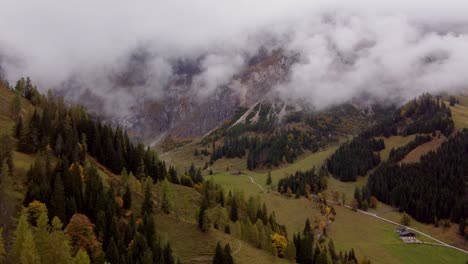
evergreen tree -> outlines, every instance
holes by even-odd
[[[163,255],[163,259],[165,264],[174,264],[175,262],[175,258],[174,260],[172,249],[170,243],[167,243],[165,247],[164,248]]]
[[[51,198],[49,203],[50,205],[50,212],[51,216],[56,216],[63,222],[67,220],[66,216],[65,203],[65,192],[63,182],[59,173],[55,176],[54,187]]]
[[[223,250],[219,241],[218,241],[216,246],[214,258],[213,256],[213,264],[222,264],[226,263],[224,261]]]
[[[85,250],[79,249],[73,261],[74,264],[89,264],[91,263],[90,259],[88,255]]]
[[[6,256],[6,254],[5,245],[3,237],[3,229],[4,228],[0,227],[0,264],[3,264],[5,260]]]
[[[13,242],[11,260],[12,258],[13,263],[27,264],[31,264],[40,263],[40,258],[36,246],[32,232],[31,228],[27,220],[27,215],[26,211],[23,211],[20,216],[17,226],[14,233],[14,240]]]
[[[110,263],[115,264],[113,263],[118,264],[120,263],[120,259],[119,252],[117,248],[117,246],[113,237],[112,236],[106,250],[106,257],[109,262]]]
[[[224,259],[223,263],[226,264],[234,264],[233,258],[231,254],[231,248],[229,244],[226,244],[224,248],[223,255],[223,259]]]
[[[313,235],[313,231],[311,226],[309,218],[307,218],[305,224],[304,230],[303,231],[303,235],[305,236],[309,236]]]
[[[202,204],[199,210],[198,217],[198,227],[204,232],[208,231],[207,230],[207,225],[206,212],[208,208],[208,205],[209,201],[204,198],[204,201],[203,199]]]
[[[168,197],[167,192],[168,191],[164,190],[162,201],[162,204],[161,204],[163,212],[167,214],[169,214],[171,209],[170,206],[169,198]]]
[[[149,215],[153,214],[154,210],[154,204],[152,196],[151,187],[151,183],[147,183],[145,190],[144,197],[141,210],[141,214],[149,214]]]
[[[10,103],[10,114],[13,120],[17,121],[19,119],[21,112],[21,97],[19,93],[17,91],[14,96],[11,102]]]
[[[233,198],[232,201],[230,212],[230,219],[232,222],[236,222],[239,219],[238,214],[238,207],[236,199],[237,198]]]
[[[132,199],[132,197],[130,189],[128,185],[127,184],[124,195],[123,196],[123,208],[129,210],[131,209]]]
[[[268,173],[266,183],[267,185],[271,185],[272,184],[271,171],[268,171]]]

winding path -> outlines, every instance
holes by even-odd
[[[266,191],[265,190],[260,184],[256,183],[252,177],[250,175],[249,177],[252,183],[257,185],[262,191]]]
[[[237,250],[232,253],[232,255],[236,255],[241,249],[242,247],[242,243],[240,239],[237,239],[239,243],[239,246]]]
[[[364,211],[358,209],[357,212],[367,215],[397,226],[402,226],[409,230],[411,230],[417,233],[435,241],[439,243],[439,244],[435,243],[425,242],[422,243],[425,244],[436,245],[448,247],[462,252],[468,255],[468,251],[448,244],[431,236],[430,235],[416,229],[407,226],[401,225],[401,224],[379,216],[378,217],[377,213],[371,213]],[[252,183],[256,185],[263,191],[265,191],[265,189],[259,184],[255,182],[253,178],[250,175],[249,177]],[[326,200],[331,203],[336,204],[336,202],[330,200]],[[351,209],[353,209],[348,205],[344,205],[344,207]]]

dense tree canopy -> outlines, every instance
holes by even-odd
[[[465,183],[468,182],[468,130],[465,130],[449,138],[447,142],[443,143],[439,149],[434,152],[430,152],[426,155],[422,156],[420,162],[409,164],[396,164],[391,162],[382,164],[375,172],[370,175],[367,185],[371,193],[382,201],[398,207],[407,212],[420,221],[427,222],[433,222],[437,219],[444,219],[449,218],[454,221],[458,222],[460,218],[466,218],[468,214],[467,188]]]

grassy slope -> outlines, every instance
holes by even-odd
[[[14,159],[14,173],[13,177],[4,177],[0,190],[1,203],[5,211],[0,216],[0,226],[5,226],[6,237],[6,241],[9,242],[15,223],[14,219],[21,208],[22,203],[26,187],[26,174],[33,162],[35,157],[31,155],[26,154],[14,151],[13,155]],[[11,118],[9,114],[9,107],[14,95],[13,93],[0,84],[0,135],[8,134],[12,135],[15,123]],[[33,107],[26,100],[22,99],[22,113],[26,114],[32,111]]]
[[[423,245],[404,245],[394,232],[395,226],[362,214],[356,213],[341,207],[337,207],[337,221],[330,226],[330,234],[338,250],[349,250],[350,246],[354,248],[359,257],[368,256],[375,263],[463,263],[468,256],[458,251],[443,247]],[[306,218],[318,217],[319,213],[313,202],[303,198],[299,199],[288,198],[274,193],[261,191],[259,187],[251,183],[249,176],[265,188],[266,173],[244,171],[244,175],[239,176],[226,172],[219,173],[212,176],[216,181],[229,189],[243,190],[246,195],[259,195],[266,203],[269,209],[275,211],[279,221],[287,226],[290,235],[294,232],[300,231]],[[291,165],[272,171],[273,185],[286,174],[291,173],[299,169],[304,170],[321,164],[334,150],[328,150],[311,154]],[[420,223],[413,220],[413,226],[419,229],[445,241],[458,246],[463,246],[461,241],[453,232]],[[356,183],[344,183],[332,178],[328,180],[329,190],[338,190],[346,193],[347,201],[351,200],[356,185],[361,186],[366,183],[367,177],[360,177]],[[385,142],[388,149],[399,147],[411,141],[414,137],[391,137]],[[388,212],[382,215],[398,222],[402,215],[397,212]],[[393,208],[380,203],[375,212],[381,212]],[[423,241],[429,241],[429,239],[419,238]]]
[[[437,150],[442,143],[446,140],[445,136],[441,135],[440,138],[438,137],[433,138],[432,140],[421,145],[412,150],[411,152],[407,154],[403,160],[401,160],[401,163],[414,163],[419,162],[420,158],[431,151],[433,151]]]
[[[450,106],[451,111],[452,113],[452,117],[455,124],[455,128],[458,129],[462,129],[468,127],[468,96],[459,96],[458,98],[460,102],[460,104],[456,104],[455,106]],[[449,105],[448,102],[445,104]]]
[[[292,263],[282,259],[276,259],[264,251],[255,248],[244,242],[216,230],[211,230],[206,233],[200,232],[196,224],[183,221],[167,215],[157,215],[156,220],[156,224],[163,237],[170,240],[175,252],[180,256],[184,263],[210,263],[212,259],[216,244],[219,240],[223,245],[229,243],[233,252],[238,252],[234,254],[235,263],[253,263],[257,263],[261,264],[265,263]]]

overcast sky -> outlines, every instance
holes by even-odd
[[[292,69],[289,82],[276,87],[289,97],[306,98],[316,107],[325,107],[331,104],[343,102],[361,93],[367,93],[382,98],[399,96],[410,98],[426,91],[459,90],[468,87],[468,1],[396,0],[388,1],[372,0],[311,0],[305,1],[283,0],[202,0],[132,1],[88,0],[74,1],[52,0],[2,0],[0,20],[0,60],[9,80],[13,81],[20,76],[29,75],[43,88],[54,87],[73,76],[80,76],[91,83],[96,93],[109,96],[109,110],[117,104],[131,103],[133,97],[127,91],[117,91],[110,97],[106,73],[118,69],[132,51],[139,47],[146,47],[151,52],[150,70],[153,81],[151,85],[132,90],[141,96],[156,97],[172,73],[169,63],[170,59],[205,55],[202,65],[203,72],[197,77],[198,87],[203,94],[208,94],[227,81],[245,64],[245,55],[255,53],[261,45],[270,45],[272,39],[285,50],[300,54],[301,59]]]

